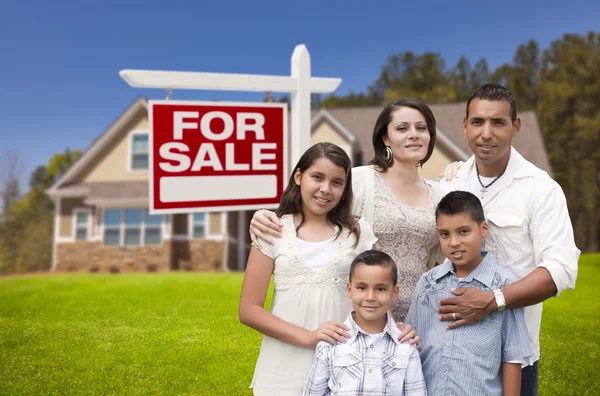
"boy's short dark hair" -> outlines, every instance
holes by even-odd
[[[397,271],[397,267],[393,259],[387,254],[381,251],[373,250],[366,250],[358,255],[351,264],[350,268],[349,277],[349,281],[352,281],[352,276],[356,266],[359,264],[370,265],[376,265],[385,267],[391,269],[391,274],[394,287],[397,283],[398,277]]]
[[[454,191],[449,193],[441,199],[437,206],[435,214],[437,220],[440,215],[454,215],[463,213],[467,213],[471,216],[473,220],[480,224],[485,220],[484,210],[479,199],[472,193],[465,191]]]
[[[473,92],[473,94],[468,98],[466,110],[467,119],[469,114],[469,105],[473,99],[478,98],[481,100],[495,101],[506,100],[510,104],[511,120],[514,123],[517,117],[517,109],[513,94],[508,89],[501,85],[496,83],[488,83],[483,85]]]

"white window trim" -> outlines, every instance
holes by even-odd
[[[194,226],[196,225],[194,222],[194,213],[192,213],[188,214],[188,238],[189,240],[198,239],[208,239],[208,238],[210,234],[210,229],[209,212],[203,212],[205,215],[204,222],[202,223],[198,223],[198,225],[204,224],[205,233],[204,237],[200,238],[194,238]]]
[[[164,229],[166,220],[166,215],[161,215],[161,224],[151,225],[146,225],[145,207],[138,208],[106,208],[102,210],[101,238],[102,246],[118,248],[133,248],[145,246],[161,246],[165,239]],[[142,211],[142,216],[140,226],[125,225],[125,209],[137,209]],[[105,226],[105,213],[107,209],[120,210],[120,224],[117,226]],[[136,245],[125,245],[125,231],[128,229],[136,229],[140,227],[140,243]],[[107,228],[110,229],[119,229],[119,245],[106,245],[104,242],[104,233]],[[146,228],[157,229],[160,231],[160,243],[147,245],[145,241]]]
[[[91,237],[91,224],[92,210],[89,208],[78,207],[73,209],[72,216],[72,239],[74,242],[78,242],[77,237],[77,213],[87,213],[87,233],[85,241],[90,241]]]
[[[149,132],[145,130],[133,130],[129,132],[128,141],[128,152],[127,167],[128,165],[127,173],[144,173],[148,172],[148,169],[132,169],[133,161],[133,137],[137,135],[146,135],[149,137]],[[152,166],[149,162],[147,166]],[[147,142],[150,143],[150,138]],[[150,150],[150,147],[147,149]]]

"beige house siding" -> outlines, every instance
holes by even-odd
[[[317,143],[324,142],[329,142],[337,145],[344,149],[350,158],[353,158],[352,152],[352,148],[351,144],[346,137],[341,134],[326,121],[320,122],[316,127],[312,129],[311,142],[313,145]]]
[[[74,213],[74,209],[82,208],[83,209],[89,209],[90,211],[89,221],[90,233],[89,232],[90,237],[94,237],[96,235],[95,230],[97,222],[96,219],[96,209],[93,207],[85,205],[82,198],[62,198],[60,208],[60,217],[58,234],[60,238],[69,238],[74,237],[73,229]]]
[[[222,230],[221,229],[221,221],[222,215],[219,211],[215,213],[209,213],[209,230],[211,235],[216,235],[221,234]]]
[[[112,181],[123,181],[144,180],[148,179],[148,171],[129,171],[130,138],[131,132],[136,131],[145,132],[148,128],[147,112],[142,112],[138,117],[126,126],[122,134],[98,156],[98,161],[92,164],[83,172],[78,181],[89,182]]]
[[[322,121],[317,127],[313,129],[311,139],[311,143],[314,144],[322,142],[328,142],[336,144],[340,146],[346,145],[349,143],[346,138],[337,131],[326,121]]]
[[[456,160],[447,154],[436,145],[432,154],[428,161],[425,163],[420,171],[421,176],[427,179],[431,179],[436,180],[440,178],[440,173],[442,173],[447,165],[451,163]]]

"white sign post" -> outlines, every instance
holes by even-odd
[[[338,78],[316,78],[311,76],[310,54],[304,44],[295,47],[291,60],[291,76],[283,76],[235,74],[168,71],[134,70],[122,70],[119,74],[130,86],[140,88],[161,88],[170,91],[176,89],[273,92],[291,93],[291,139],[292,151],[290,170],[296,164],[300,157],[310,147],[311,126],[310,107],[311,93],[329,93],[334,91],[340,84],[342,80]],[[245,246],[247,233],[245,212],[238,212],[238,221],[237,240],[240,246]],[[246,258],[244,249],[237,248],[237,269],[243,271]],[[228,243],[226,238],[225,243],[225,258],[228,254]]]
[[[334,91],[340,84],[342,80],[338,78],[316,78],[311,76],[310,54],[304,44],[295,47],[291,60],[291,76],[254,75],[217,73],[166,71],[136,70],[122,70],[119,74],[130,86],[140,88],[162,88],[167,90],[176,89],[203,90],[249,91],[266,92],[281,92],[292,93],[291,102],[291,137],[292,151],[291,166],[295,165],[301,156],[310,146],[311,123],[310,112],[310,99],[311,93],[329,93]]]

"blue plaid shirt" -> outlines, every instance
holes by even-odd
[[[440,299],[455,296],[450,293],[450,288],[473,287],[487,291],[499,288],[515,281],[515,277],[506,270],[497,265],[493,256],[484,252],[484,259],[468,276],[459,281],[451,261],[447,260],[442,264],[422,275],[416,287],[411,307],[405,321],[415,327],[420,337],[422,347],[420,353],[426,385],[430,395],[502,395],[501,366],[502,362],[519,361],[525,362],[530,355],[527,332],[522,308],[494,312],[479,322],[452,330],[446,329],[448,322],[439,321],[437,309]]]
[[[364,332],[354,321],[351,313],[344,323],[350,328],[349,332],[350,337],[346,343],[334,345],[324,342],[318,343],[313,364],[308,376],[303,396],[344,395],[361,396],[365,395],[378,396],[415,396],[427,395],[418,351],[414,346],[400,343],[399,338],[400,333],[392,318],[388,315],[386,325],[381,335],[371,335]]]

